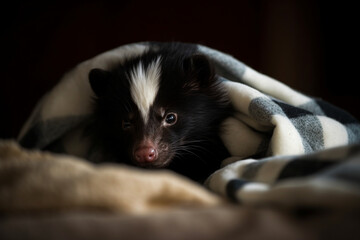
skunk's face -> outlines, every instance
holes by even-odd
[[[102,137],[105,151],[111,152],[119,161],[131,163],[141,167],[150,168],[161,168],[169,165],[171,161],[185,153],[192,152],[196,155],[197,147],[191,147],[204,140],[209,132],[216,131],[219,121],[223,120],[217,109],[223,107],[224,103],[219,100],[213,92],[216,82],[213,72],[206,58],[198,55],[181,60],[157,56],[146,59],[142,58],[127,62],[112,71],[106,71],[94,68],[89,74],[90,84],[97,97],[95,114],[97,125]]]

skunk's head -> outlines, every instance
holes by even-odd
[[[127,61],[110,71],[99,69],[92,69],[89,75],[90,84],[96,96],[95,118],[99,139],[105,151],[112,154],[118,161],[131,163],[141,167],[152,168],[159,168],[166,167],[174,159],[181,158],[182,154],[191,154],[198,155],[198,151],[204,151],[198,145],[218,133],[218,128],[222,120],[227,117],[228,101],[214,73],[213,68],[207,58],[201,55],[179,56],[155,54],[146,54],[146,55]]]

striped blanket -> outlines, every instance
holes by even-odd
[[[270,203],[285,206],[323,204],[335,205],[360,206],[360,126],[359,122],[348,113],[322,100],[307,96],[272,78],[260,73],[229,55],[202,45],[197,45],[198,51],[206,56],[214,63],[217,75],[224,80],[223,83],[228,90],[232,103],[237,113],[223,123],[223,131],[221,137],[232,157],[224,160],[221,168],[210,176],[205,183],[208,188],[218,193],[245,204],[259,204]],[[91,114],[91,98],[93,94],[88,83],[88,72],[95,67],[105,69],[127,57],[139,54],[146,50],[148,43],[137,43],[123,46],[99,55],[80,64],[64,76],[56,86],[43,97],[24,126],[18,138],[21,145],[28,148],[46,149],[78,156],[85,158],[89,158],[89,143],[83,138],[82,128]]]

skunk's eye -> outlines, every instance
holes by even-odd
[[[175,113],[168,113],[165,117],[165,125],[169,126],[174,125],[177,121],[177,114]]]
[[[122,129],[124,130],[128,130],[133,127],[134,123],[134,114],[130,112],[129,114],[123,117],[122,122]]]
[[[122,128],[123,130],[127,130],[131,128],[132,126],[132,122],[129,120],[122,120]]]

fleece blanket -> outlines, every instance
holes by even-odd
[[[224,84],[229,93],[232,104],[236,110],[236,114],[223,123],[223,131],[221,137],[232,157],[223,161],[223,167],[209,177],[205,185],[212,190],[242,203],[277,203],[281,205],[304,204],[320,204],[322,200],[338,196],[329,202],[340,205],[344,197],[355,206],[359,201],[359,181],[360,171],[356,145],[360,143],[360,123],[348,113],[324,101],[307,96],[272,78],[260,73],[229,55],[202,45],[196,45],[199,52],[205,55],[214,63],[217,75],[224,80]],[[91,152],[87,140],[82,133],[82,129],[91,114],[91,100],[93,95],[88,82],[88,74],[91,68],[110,68],[113,64],[146,51],[148,42],[125,45],[99,55],[78,65],[63,77],[57,85],[42,98],[25,124],[18,138],[21,145],[25,147],[51,150],[90,159]],[[334,147],[336,154],[331,152]]]
[[[219,205],[222,201],[219,197],[191,181],[180,176],[164,170],[156,172],[120,165],[103,164],[95,165],[85,160],[68,155],[62,155],[33,150],[32,151],[23,149],[14,142],[10,141],[0,141],[0,213],[10,214],[17,213],[36,213],[74,211],[100,211],[133,214],[142,214],[161,211],[169,209],[188,207],[202,207]]]

